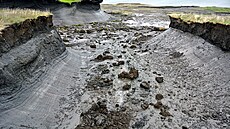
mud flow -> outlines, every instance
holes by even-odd
[[[22,103],[15,107],[0,113],[0,127],[5,128],[34,128],[43,129],[43,128],[88,129],[162,129],[166,128],[171,129],[229,129],[230,125],[230,99],[229,95],[230,89],[230,67],[229,63],[230,57],[230,52],[225,52],[201,38],[169,27],[169,18],[166,14],[171,11],[180,11],[185,12],[190,11],[197,12],[201,11],[193,8],[160,8],[140,7],[139,12],[137,9],[127,10],[128,6],[119,8],[125,12],[116,12],[114,6],[104,6],[103,8],[110,20],[103,22],[93,22],[82,24],[66,25],[58,24],[56,27],[67,49],[65,53],[55,61],[46,73],[39,80],[31,94]]]

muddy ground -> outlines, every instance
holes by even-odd
[[[119,6],[105,5],[101,7],[113,17],[109,22],[98,22],[68,26],[58,26],[58,30],[63,40],[67,47],[67,51],[63,55],[50,69],[41,80],[37,83],[38,87],[34,92],[23,104],[8,111],[1,113],[1,128],[49,128],[104,129],[124,129],[128,128],[139,129],[160,129],[164,128],[173,129],[230,129],[230,67],[229,63],[230,57],[230,53],[222,51],[220,48],[212,45],[201,38],[172,28],[167,28],[170,22],[167,13],[172,11],[195,12],[212,13],[189,7],[177,8],[163,8],[141,7],[132,9],[128,6]],[[116,8],[126,11],[117,12]]]

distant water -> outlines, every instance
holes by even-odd
[[[230,0],[102,0],[104,1],[103,4],[107,4],[124,3],[138,3],[149,4],[155,6],[199,6],[203,7],[208,6],[227,7],[229,7],[230,9]]]

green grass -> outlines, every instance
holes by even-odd
[[[44,16],[53,15],[49,12],[40,11],[28,9],[0,9],[0,30],[12,24],[22,22],[26,20],[27,19],[35,19],[40,16]]]
[[[196,14],[188,13],[190,14],[182,13],[173,13],[168,15],[175,18],[180,18],[182,20],[186,22],[192,22],[205,23],[209,22],[214,23],[218,23],[226,25],[230,25],[230,16],[220,16],[212,14],[212,15]]]
[[[71,4],[74,2],[81,2],[81,0],[58,0],[59,2]]]
[[[216,7],[201,7],[205,10],[207,10],[215,12],[229,13],[230,13],[230,8]]]

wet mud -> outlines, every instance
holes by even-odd
[[[207,129],[228,129],[230,121],[229,89],[230,83],[229,77],[230,73],[229,67],[230,53],[226,52],[197,36],[172,28],[168,28],[169,24],[169,19],[165,13],[174,9],[161,9],[161,12],[152,9],[143,14],[143,11],[135,12],[131,15],[126,15],[119,13],[110,13],[114,18],[107,22],[97,22],[67,26],[58,26],[58,30],[67,48],[67,52],[63,58],[56,62],[46,74],[44,78],[39,81],[37,90],[21,105],[10,110],[1,113],[0,122],[0,126],[4,128],[51,128],[102,129],[106,128],[111,129],[163,129],[161,128],[194,129],[198,128]],[[176,10],[187,11],[188,8]]]

